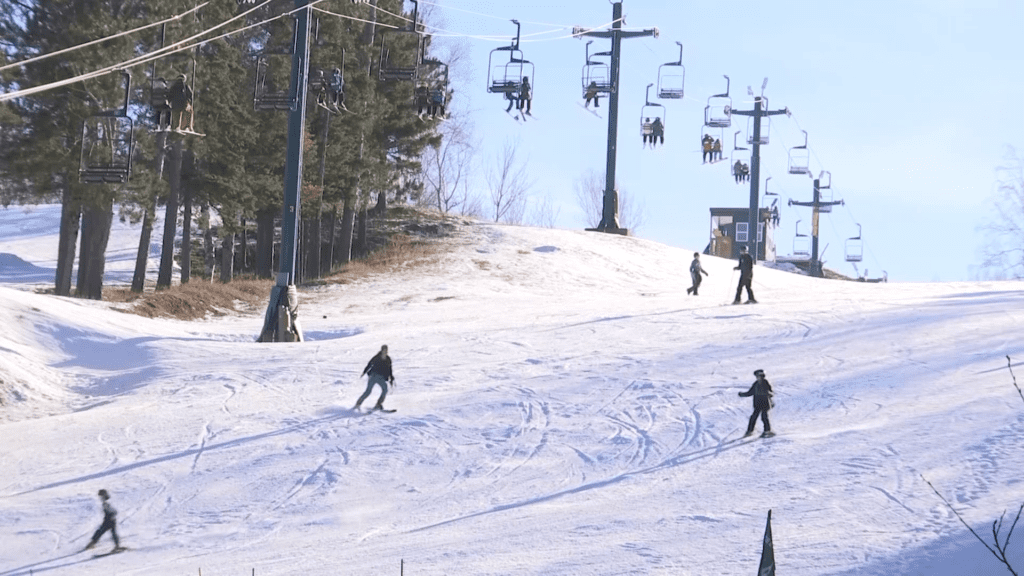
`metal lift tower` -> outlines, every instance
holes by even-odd
[[[604,195],[602,218],[600,225],[594,231],[626,235],[629,231],[618,226],[618,195],[615,176],[616,163],[620,59],[622,39],[653,36],[658,37],[658,28],[636,31],[623,31],[622,2],[613,2],[613,22],[611,30],[594,31],[576,27],[573,34],[578,37],[587,36],[611,39],[612,46],[611,53],[610,75],[611,89],[609,96],[608,132],[606,170],[606,184]]]

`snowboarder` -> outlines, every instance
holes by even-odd
[[[85,550],[92,549],[103,535],[109,530],[114,541],[115,547],[112,552],[117,552],[123,550],[120,544],[116,528],[116,521],[117,511],[109,502],[110,498],[109,493],[104,489],[99,489],[98,495],[102,502],[104,518],[100,526],[93,535],[89,543],[86,545]]]
[[[592,100],[595,104],[595,108],[599,107],[599,89],[596,81],[592,81],[587,87],[585,94],[585,103],[583,107],[588,108]]]
[[[750,418],[747,430],[744,437],[752,435],[758,416],[760,416],[765,429],[761,437],[767,437],[772,435],[769,419],[769,412],[773,405],[773,390],[770,384],[766,378],[763,370],[759,369],[754,371],[754,374],[757,378],[748,391],[737,393],[741,397],[753,396],[753,407],[754,411]]]
[[[692,286],[687,289],[687,294],[698,295],[698,290],[702,280],[701,274],[707,276],[708,274],[702,267],[699,258],[699,253],[695,252],[689,269],[692,280]]]
[[[742,246],[737,266],[733,268],[740,271],[740,278],[733,304],[741,304],[741,291],[746,288],[748,298],[747,303],[757,303],[751,288],[753,269],[753,260],[746,246]]]
[[[382,392],[374,408],[376,410],[383,410],[383,402],[389,390],[388,386],[389,382],[393,387],[395,381],[392,371],[392,363],[391,359],[388,355],[388,349],[387,345],[383,345],[379,353],[372,357],[364,369],[361,375],[369,375],[367,386],[365,391],[356,402],[354,409],[358,410],[365,399],[369,396],[373,389],[374,385],[380,385]]]
[[[703,161],[702,163],[707,163],[709,159],[713,160],[713,139],[711,135],[705,134],[702,139]]]

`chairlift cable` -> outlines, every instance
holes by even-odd
[[[507,21],[510,19],[509,18],[471,11],[466,9],[456,8],[427,1],[428,0],[419,0],[419,3],[429,5],[436,6],[446,10],[458,11],[470,14],[487,17],[500,20]],[[520,21],[525,24],[531,24],[545,26],[550,26],[571,29],[573,26],[564,26],[556,24],[548,23],[525,21]]]
[[[100,43],[104,42],[164,24],[171,21],[179,19],[192,12],[196,11],[210,2],[207,1],[185,12],[154,23],[149,24],[102,38],[94,40],[78,45],[62,49],[57,51],[44,54],[2,66],[0,66],[0,71],[38,61],[77,50]]]
[[[259,26],[286,16],[299,9],[293,10],[257,23],[213,37],[182,46],[184,44],[224,26],[233,21],[243,17],[272,1],[266,0],[263,3],[248,10],[204,31],[176,43],[147,54],[137,57],[97,70],[66,79],[26,89],[0,94],[0,102],[44,92],[98,77],[127,68],[148,63],[154,60],[162,58],[170,54],[185,51],[210,42]],[[324,0],[314,0],[308,6],[318,3]]]

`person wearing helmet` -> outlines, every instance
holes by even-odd
[[[753,260],[745,245],[740,248],[741,252],[738,259],[738,264],[733,270],[740,270],[740,277],[733,304],[740,304],[742,291],[745,287],[748,297],[747,304],[757,303],[752,290]]]
[[[103,513],[103,520],[100,526],[93,535],[89,543],[85,546],[85,551],[94,547],[102,536],[108,531],[110,531],[115,545],[113,552],[117,552],[125,549],[121,546],[117,532],[116,523],[117,511],[110,503],[110,494],[104,489],[100,489],[98,495],[102,503]]]
[[[764,426],[764,431],[761,437],[769,437],[774,435],[771,431],[769,419],[769,412],[773,405],[773,391],[772,387],[766,378],[763,370],[758,369],[754,371],[756,379],[748,391],[737,393],[741,397],[753,396],[753,407],[754,411],[749,420],[748,427],[744,437],[747,437],[753,434],[758,416],[760,417]]]

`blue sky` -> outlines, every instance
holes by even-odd
[[[788,199],[810,201],[811,179],[787,173],[788,148],[803,143],[802,129],[808,132],[812,172],[830,171],[834,196],[847,202],[821,220],[821,241],[827,266],[852,275],[854,269],[843,259],[843,244],[862,224],[865,266],[873,277],[885,270],[892,281],[945,281],[974,279],[983,235],[976,230],[988,216],[996,175],[1009,144],[1023,151],[1024,108],[1015,101],[1024,93],[1021,29],[1024,25],[1024,3],[1014,0],[863,1],[854,3],[796,1],[703,3],[668,0],[625,0],[626,28],[659,28],[660,37],[624,41],[617,184],[646,215],[635,235],[690,249],[704,249],[710,233],[709,207],[748,205],[749,187],[733,183],[726,162],[702,167],[699,146],[706,98],[724,89],[723,73],[731,76],[734,107],[752,109],[746,86],[759,93],[763,78],[769,78],[765,94],[772,109],[789,108],[793,115],[772,118],[769,146],[762,147],[762,182],[771,175],[770,190],[781,195],[783,208],[777,238],[779,254],[791,253],[796,220],[806,233],[811,218],[809,209],[785,206]],[[463,43],[470,55],[454,72],[455,105],[470,113],[479,139],[476,180],[482,188],[484,169],[507,140],[517,140],[536,184],[532,193],[537,200],[547,197],[558,212],[558,227],[581,228],[586,224],[573,192],[573,182],[589,169],[604,173],[607,122],[581,110],[581,77],[586,41],[568,38],[572,26],[598,27],[611,21],[612,6],[608,0],[534,1],[422,0],[420,10],[434,10],[430,22],[455,35],[435,40]],[[505,43],[475,37],[514,34],[513,17],[523,22],[523,55],[535,64],[533,121],[522,124],[507,116],[501,96],[485,92],[489,51]],[[686,99],[666,102],[666,144],[655,151],[642,149],[638,126],[647,84],[657,80],[658,65],[678,59],[677,41],[683,43]],[[746,135],[746,120],[735,117],[723,140],[728,156],[735,129]],[[608,50],[608,41],[597,39],[591,49]]]

